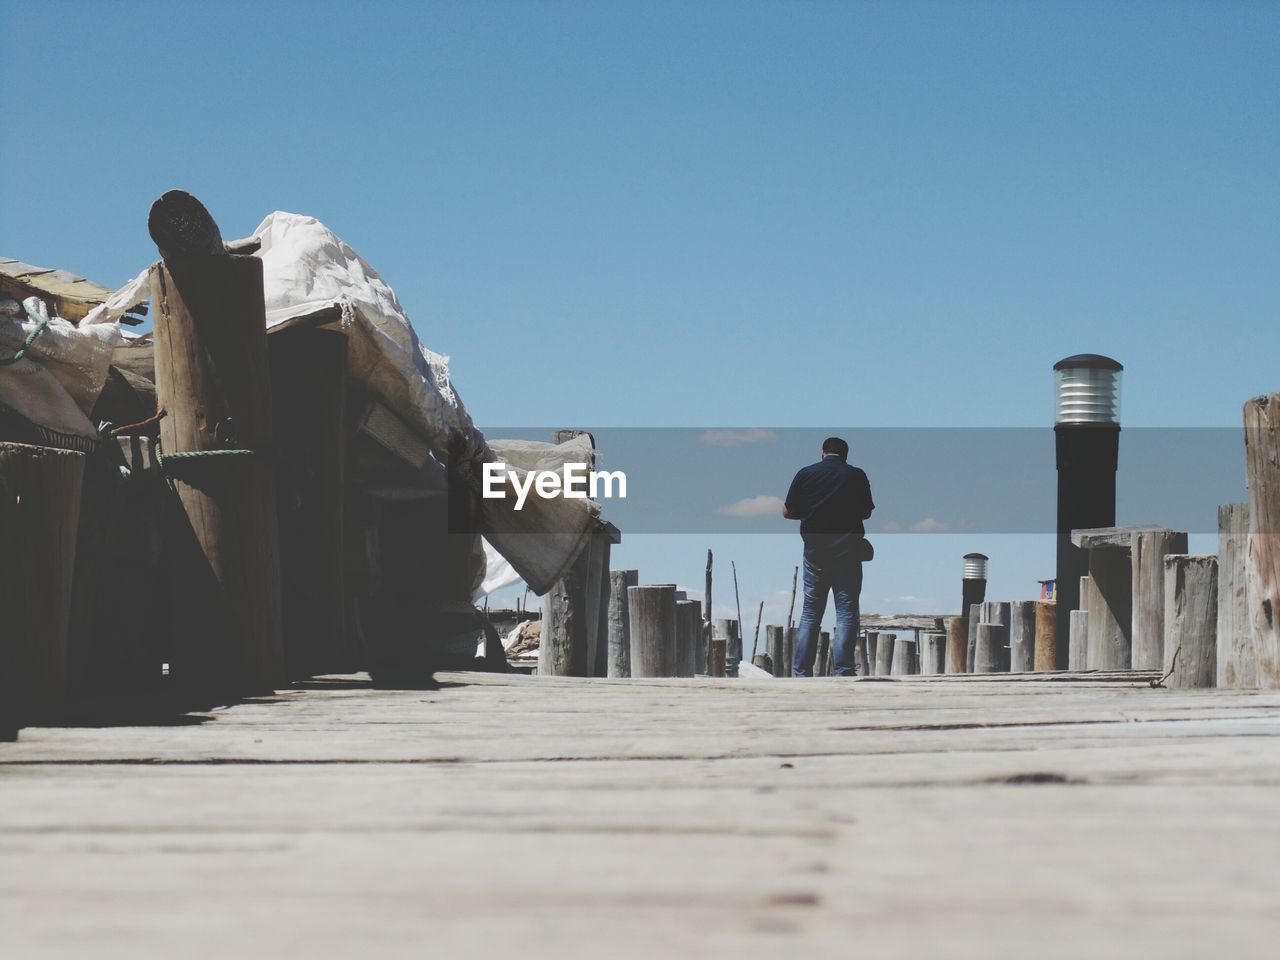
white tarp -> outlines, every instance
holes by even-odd
[[[37,426],[54,433],[96,442],[99,435],[89,416],[106,380],[113,349],[122,340],[116,325],[81,328],[61,318],[49,317],[44,303],[39,298],[31,297],[24,301],[21,316],[12,316],[13,310],[8,308],[0,319],[0,354],[11,357],[40,323],[31,314],[49,321],[20,361],[0,366],[0,402]]]
[[[569,459],[582,459],[581,445],[531,444],[509,448],[498,442],[487,444],[450,383],[447,358],[422,346],[397,294],[359,254],[314,217],[278,211],[268,215],[253,234],[262,242],[258,255],[264,262],[264,292],[268,328],[328,308],[338,308],[348,340],[348,373],[415,430],[442,460],[449,455],[451,438],[465,441],[465,459],[474,474],[484,460],[505,459],[544,463],[552,469]],[[582,547],[599,514],[599,505],[589,499],[531,499],[519,513],[508,500],[481,500],[481,533],[535,593],[542,594],[557,581]],[[88,316],[81,326],[114,322],[149,295],[146,270]]]

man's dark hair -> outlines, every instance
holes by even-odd
[[[838,456],[843,460],[847,460],[849,449],[847,442],[840,438],[836,437],[830,437],[823,441],[822,450],[823,454],[834,454]]]

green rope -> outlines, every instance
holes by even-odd
[[[169,454],[163,453],[157,442],[155,450],[156,460],[162,471],[166,470],[166,463],[173,461],[191,461],[209,458],[227,458],[250,457],[255,455],[255,451],[244,449],[215,449],[203,451],[185,451]]]
[[[44,331],[49,323],[49,318],[40,316],[24,304],[24,308],[31,319],[37,321],[37,326],[26,338],[21,348],[9,358],[0,358],[0,366],[5,366],[13,364],[24,358],[26,352]]]

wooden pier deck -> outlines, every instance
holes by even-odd
[[[178,725],[105,729],[27,729],[17,744],[0,744],[0,955],[6,958],[493,957],[525,958],[808,957],[1138,958],[1271,957],[1280,938],[1280,692],[1168,691],[1131,677],[915,678],[893,680],[586,680],[447,674],[436,691],[380,691],[358,678],[333,678]]]

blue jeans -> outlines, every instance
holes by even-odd
[[[828,592],[834,592],[836,608],[836,625],[832,655],[834,676],[855,676],[855,644],[859,631],[859,600],[862,583],[862,563],[853,554],[830,560],[815,561],[806,556],[803,565],[803,609],[799,624],[793,671],[794,677],[809,677],[813,672],[819,629],[825,612]]]

